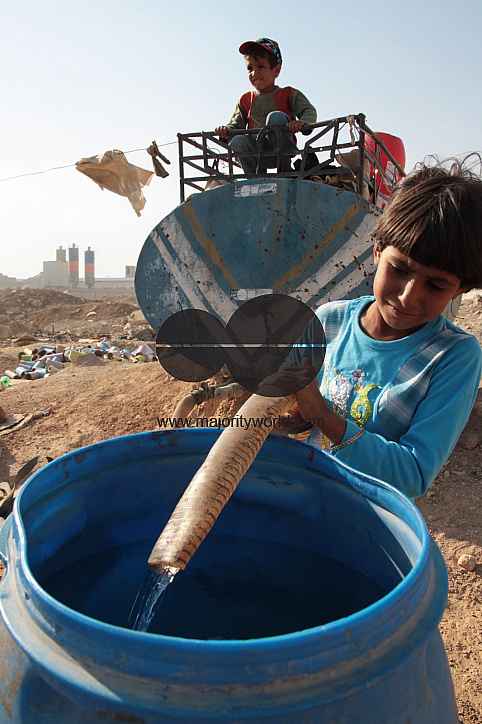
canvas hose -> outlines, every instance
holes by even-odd
[[[235,425],[236,418],[241,417],[266,421],[275,419],[294,406],[296,399],[295,395],[279,397],[267,397],[253,394],[241,407],[230,426],[225,428],[211,449],[203,464],[195,474],[180,500],[151,552],[148,562],[149,568],[159,571],[167,566],[177,569],[184,569],[194,553],[211,529],[225,505],[255,458],[272,427],[268,423],[246,428]]]

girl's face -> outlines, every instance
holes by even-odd
[[[461,281],[458,277],[432,267],[426,267],[402,253],[395,247],[389,246],[381,251],[375,243],[374,258],[377,269],[374,282],[375,303],[369,308],[363,325],[367,333],[374,338],[387,341],[404,337],[416,331],[423,325],[439,316],[450,301],[465,291],[461,286]]]

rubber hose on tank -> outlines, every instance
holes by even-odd
[[[176,420],[180,418],[188,418],[192,410],[196,404],[196,402],[192,394],[189,393],[178,403],[174,411],[173,415],[173,419]]]
[[[271,420],[276,418],[294,405],[296,399],[294,395],[282,397],[265,397],[254,394],[245,402],[236,415],[231,426],[225,428],[211,449],[204,463],[196,473],[176,507],[153,549],[148,560],[149,567],[155,570],[160,570],[168,566],[178,569],[184,569],[192,556],[211,529],[225,505],[255,458],[272,427],[267,424],[250,428],[237,427],[234,422],[238,417]]]
[[[237,383],[229,383],[231,384],[221,385],[215,388],[214,392],[214,396],[216,399],[231,398],[235,397],[240,396],[246,392],[245,388],[241,384]]]

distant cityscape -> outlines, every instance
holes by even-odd
[[[96,297],[95,292],[102,292],[102,296],[109,296],[109,289],[117,296],[124,294],[129,295],[134,293],[134,281],[136,266],[125,266],[125,276],[117,278],[110,277],[104,278],[95,278],[95,253],[89,246],[84,252],[84,275],[82,279],[79,275],[79,247],[74,244],[67,249],[60,246],[56,251],[56,261],[43,261],[43,271],[36,276],[25,279],[18,279],[0,273],[0,289],[17,288],[50,289],[60,291],[67,291],[76,296],[81,296],[85,298]]]

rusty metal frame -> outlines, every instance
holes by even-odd
[[[218,181],[222,183],[233,183],[242,179],[259,177],[308,179],[312,176],[324,177],[341,175],[351,171],[355,181],[355,192],[363,197],[363,187],[367,184],[370,200],[373,204],[388,197],[381,192],[381,186],[394,187],[399,173],[404,176],[404,171],[380,138],[366,125],[364,113],[321,121],[310,126],[308,132],[317,131],[299,152],[281,152],[278,146],[274,151],[254,153],[248,152],[234,155],[228,143],[210,131],[185,134],[178,134],[180,189],[181,203],[186,200],[186,187],[203,192],[208,181]],[[275,172],[245,174],[237,159],[242,156],[256,157],[259,165],[263,155],[277,156],[277,167]],[[354,166],[334,166],[336,154],[358,149],[358,163]],[[280,172],[281,159],[300,155],[301,162],[298,170]],[[308,154],[322,154],[326,157],[317,166],[307,169]],[[394,166],[391,173],[381,167],[381,154],[382,150]],[[260,134],[260,129],[236,130],[236,134]],[[340,133],[348,131],[349,141],[340,141]],[[366,135],[374,140],[373,151],[366,143]],[[364,172],[365,160],[369,161],[370,173],[367,177]],[[193,169],[198,175],[187,175]],[[219,170],[222,163],[227,167],[223,170]]]

